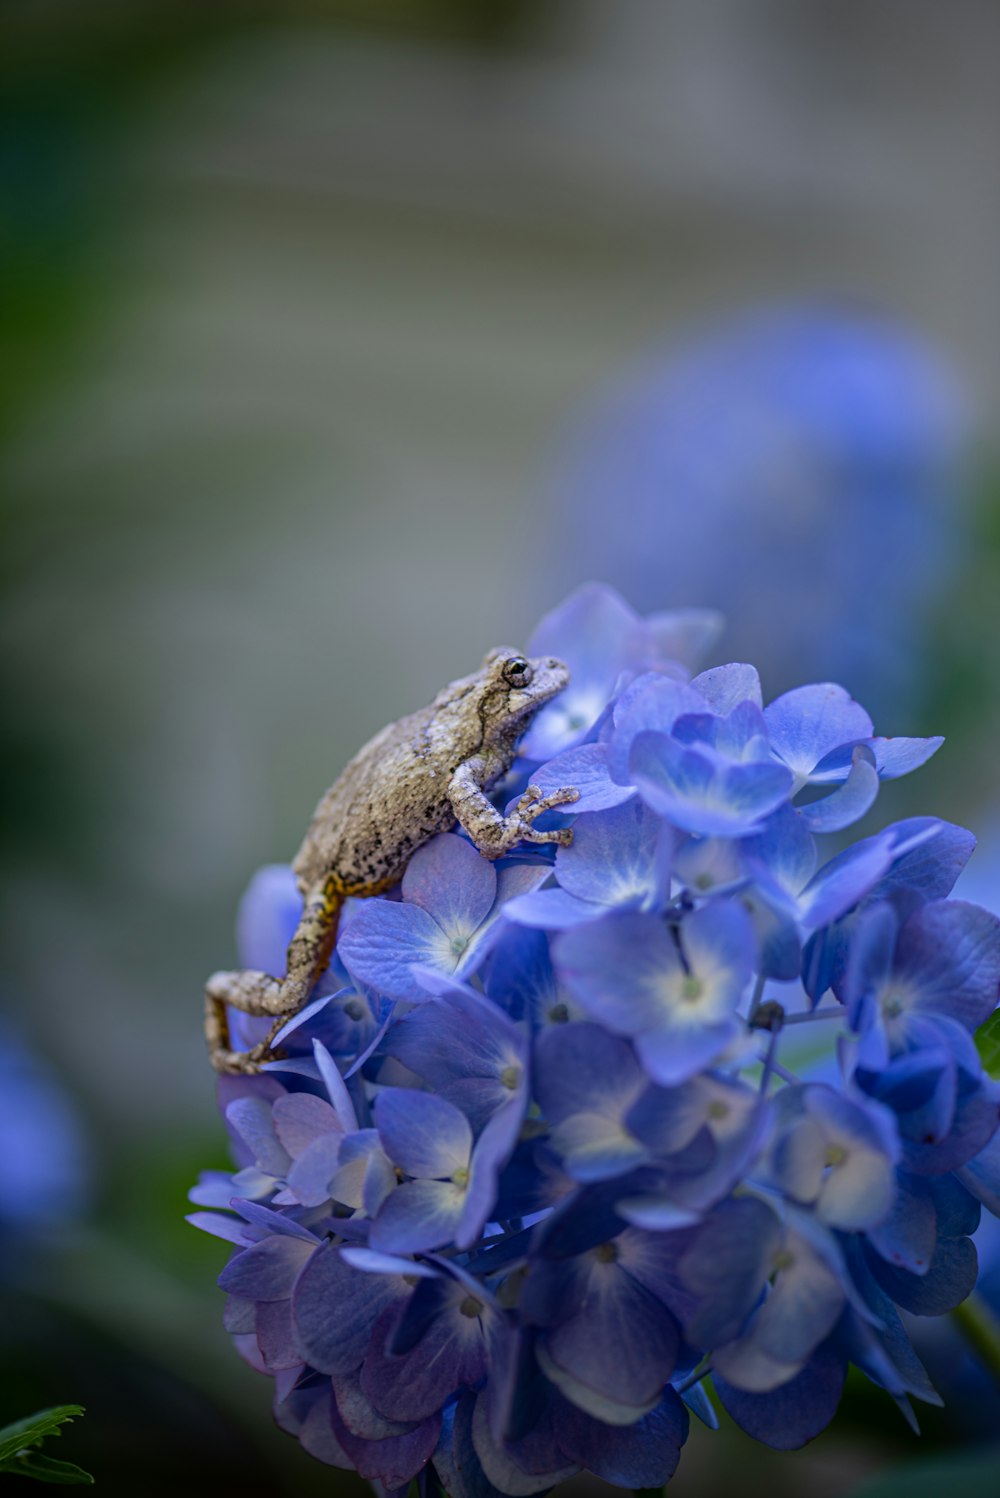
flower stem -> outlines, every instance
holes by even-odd
[[[1000,1322],[981,1296],[972,1294],[951,1312],[952,1316],[974,1353],[996,1382],[1000,1385]]]

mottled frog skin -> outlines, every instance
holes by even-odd
[[[320,801],[292,867],[305,902],[302,917],[289,946],[284,978],[252,971],[218,972],[209,979],[206,991],[206,1037],[213,1066],[224,1074],[255,1073],[272,1054],[269,1043],[282,1025],[305,1005],[334,948],[340,909],[346,897],[375,895],[399,881],[412,854],[428,839],[459,824],[486,858],[497,859],[521,841],[569,843],[572,830],[540,831],[533,824],[543,811],[578,800],[578,791],[568,787],[544,797],[530,786],[509,816],[500,814],[485,794],[512,766],[520,737],[537,711],[569,683],[567,666],[552,658],[529,659],[514,650],[501,648],[488,652],[479,671],[446,686],[430,705],[384,728],[358,752]],[[252,1015],[276,1017],[269,1038],[247,1053],[230,1049],[226,1005]]]

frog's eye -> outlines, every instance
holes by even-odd
[[[530,684],[533,674],[531,665],[524,657],[516,656],[507,659],[504,665],[502,674],[505,681],[512,686],[520,688],[525,687]]]

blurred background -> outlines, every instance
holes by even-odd
[[[200,1029],[203,977],[232,961],[235,903],[256,865],[291,857],[318,796],[365,737],[473,667],[491,644],[523,644],[539,614],[588,576],[604,576],[643,610],[700,602],[729,616],[718,659],[755,659],[769,693],[833,675],[865,700],[881,733],[945,732],[948,745],[914,781],[886,788],[872,825],[920,810],[967,824],[982,835],[969,896],[1000,906],[1000,639],[1000,496],[996,420],[1000,407],[999,8],[986,0],[583,0],[121,0],[5,0],[0,5],[0,519],[0,752],[3,762],[0,1132],[1,1423],[52,1402],[81,1401],[90,1411],[60,1445],[111,1493],[169,1493],[195,1475],[224,1493],[361,1492],[364,1485],[313,1462],[269,1425],[270,1384],[239,1363],[221,1326],[223,1246],[184,1225],[185,1193],[200,1169],[226,1160]],[[948,1406],[922,1412],[919,1445],[883,1395],[853,1384],[835,1426],[802,1454],[773,1455],[733,1430],[694,1432],[671,1491],[709,1498],[730,1491],[835,1498],[909,1461],[947,1455],[994,1431],[1000,1403],[951,1324],[921,1344]]]

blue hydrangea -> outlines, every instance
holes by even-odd
[[[573,664],[576,684],[540,714],[496,800],[503,808],[528,784],[580,786],[580,802],[547,816],[575,831],[571,846],[525,848],[490,866],[460,833],[441,835],[415,854],[398,890],[350,905],[322,991],[283,1031],[283,1056],[258,1076],[219,1080],[237,1169],[207,1173],[193,1192],[192,1222],[230,1242],[225,1323],[245,1360],[274,1379],[276,1420],[316,1457],[393,1493],[432,1476],[454,1498],[538,1493],[583,1470],[628,1489],[661,1485],[675,1471],[691,1416],[714,1423],[707,1384],[744,1431],[775,1448],[800,1447],[831,1421],[852,1363],[914,1419],[910,1400],[939,1400],[908,1338],[901,1313],[939,1317],[974,1288],[980,1207],[1000,1213],[1000,1088],[983,1071],[973,1037],[1000,995],[1000,919],[950,893],[975,844],[971,834],[933,817],[907,818],[849,843],[840,835],[870,810],[884,782],[920,766],[942,740],[878,737],[866,712],[837,684],[806,685],[766,702],[756,670],[742,663],[696,670],[715,620],[692,613],[641,620],[608,588],[589,585],[546,618],[535,639]],[[271,868],[255,879],[239,918],[244,961],[277,971],[300,905],[287,871]],[[824,1066],[797,1070],[806,1026],[829,1042]]]
[[[0,1198],[0,1278],[15,1277],[24,1258],[25,1244],[54,1236],[57,1230],[83,1216],[93,1187],[92,1164],[87,1138],[73,1101],[52,1069],[28,1044],[7,1017],[4,1027],[4,1043],[0,1056],[0,1154],[4,1163],[5,1190]]]
[[[845,681],[881,710],[911,703],[920,689],[919,653],[933,610],[955,578],[966,540],[961,521],[968,419],[953,371],[940,351],[904,324],[847,302],[803,300],[738,311],[685,338],[662,341],[581,408],[556,457],[554,535],[573,534],[574,546],[545,548],[547,576],[562,565],[567,586],[584,570],[605,577],[645,608],[667,597],[683,603],[723,603],[731,630],[726,644],[764,668],[773,689],[796,684],[814,673]]]

